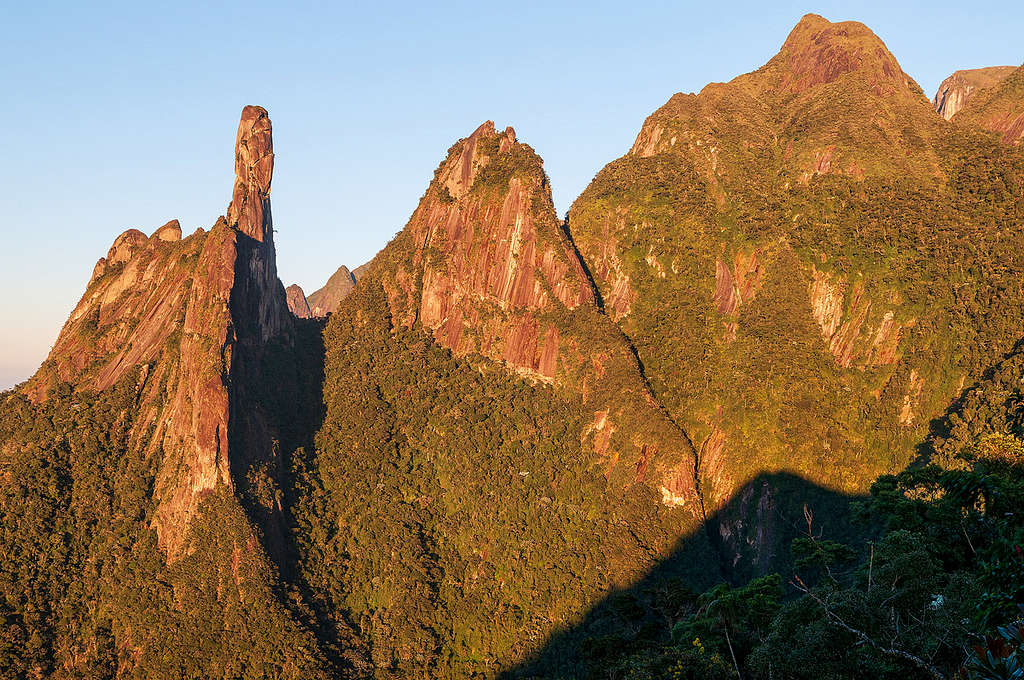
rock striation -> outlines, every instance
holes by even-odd
[[[178,220],[169,221],[149,237],[135,228],[121,233],[96,265],[86,291],[63,328],[46,362],[24,388],[35,401],[43,401],[52,386],[67,382],[79,389],[102,391],[138,372],[138,420],[131,437],[134,447],[160,459],[154,486],[156,506],[152,521],[162,546],[172,560],[185,549],[189,526],[202,500],[220,487],[233,490],[246,465],[256,458],[273,458],[267,416],[251,406],[258,365],[271,342],[286,344],[291,331],[284,290],[277,278],[269,195],[273,160],[270,119],[262,108],[247,106],[242,114],[237,137],[234,191],[228,213],[207,232],[201,229],[182,240]],[[244,460],[231,462],[232,451],[241,450],[233,440],[244,442]],[[232,406],[246,415],[231,414]]]
[[[606,312],[632,341],[667,411],[694,437],[699,457],[698,473],[709,510],[727,501],[735,490],[763,472],[788,471],[821,484],[840,484],[844,492],[861,493],[882,468],[852,463],[884,423],[893,440],[876,446],[895,451],[921,419],[900,415],[911,371],[922,388],[919,404],[935,398],[929,391],[948,390],[915,357],[922,312],[900,294],[920,279],[899,262],[873,258],[885,248],[866,238],[863,222],[872,210],[859,204],[868,187],[931,186],[947,171],[950,128],[935,114],[928,99],[876,34],[859,22],[833,22],[809,13],[794,27],[774,57],[755,70],[724,83],[711,83],[696,94],[677,93],[645,120],[629,152],[602,169],[569,210],[568,223],[574,243],[593,279]],[[839,195],[859,198],[823,220],[819,215]],[[826,454],[805,442],[827,440]],[[980,101],[977,94],[957,120]],[[856,474],[841,471],[860,465]]]
[[[611,321],[600,310],[594,288],[564,227],[555,214],[550,189],[540,158],[508,128],[499,132],[489,120],[452,147],[404,230],[376,257],[358,285],[384,287],[393,324],[424,330],[441,346],[484,367],[494,361],[529,381],[551,385],[561,396],[582,404],[594,421],[580,433],[584,448],[619,483],[643,482],[657,490],[669,505],[684,506],[692,518],[701,515],[694,474],[696,452],[686,433],[666,417],[651,396],[632,348]]]

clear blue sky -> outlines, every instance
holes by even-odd
[[[181,2],[68,3],[7,2],[0,25],[0,204],[0,390],[29,377],[46,356],[63,322],[81,295],[93,266],[119,232],[133,226],[148,233],[171,218],[179,218],[186,233],[212,224],[231,198],[234,130],[243,104],[266,106],[274,123],[276,165],[272,196],[281,278],[312,293],[339,266],[364,263],[405,224],[448,146],[487,119],[509,125],[544,158],[560,215],[602,166],[627,151],[645,117],[677,91],[691,91],[754,69],[770,59],[803,13],[816,12],[833,21],[856,19],[872,27],[929,95],[953,69],[1024,62],[1024,10],[1019,2],[844,3],[736,2],[669,3],[621,1],[566,3],[203,3]]]

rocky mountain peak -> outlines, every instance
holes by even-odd
[[[303,290],[298,284],[292,284],[285,289],[288,308],[295,317],[302,318],[309,318],[312,316],[308,302]]]
[[[151,237],[161,241],[170,242],[181,241],[182,232],[179,221],[174,219],[169,221],[154,232]]]
[[[489,162],[490,158],[480,147],[480,141],[487,139],[491,139],[497,136],[493,121],[488,120],[483,123],[468,137],[462,143],[459,153],[451,155],[447,160],[441,172],[440,178],[451,197],[458,199],[463,197],[472,186],[478,172]],[[512,132],[512,142],[516,139]]]
[[[982,128],[998,135],[1004,144],[1019,145],[1024,138],[1024,66],[1012,68],[989,86],[979,86],[971,95],[969,100],[956,118],[957,122]],[[993,79],[1001,75],[997,70],[988,76]],[[971,74],[976,79],[977,75]]]
[[[227,214],[227,223],[257,241],[272,240],[272,222],[269,199],[274,161],[271,120],[263,107],[249,105],[243,109],[236,138],[235,159],[235,182],[231,201]]]
[[[919,90],[915,83],[903,72],[895,58],[880,39],[864,24],[852,21],[833,23],[818,15],[808,14],[803,17],[788,36],[780,52],[769,64],[781,67],[782,76],[777,85],[779,93],[797,94],[816,85],[831,83],[841,78],[844,74],[857,72],[865,75],[878,94],[899,89]]]
[[[502,360],[519,373],[554,380],[559,344],[558,329],[537,319],[560,305],[570,309],[595,302],[590,284],[555,214],[541,159],[526,145],[518,142],[511,126],[499,134],[490,120],[453,146],[405,230],[418,250],[409,263],[422,269],[422,294],[419,301],[410,283],[420,277],[411,270],[396,276],[395,315],[410,326],[418,319],[433,332],[436,339],[460,355],[476,353]]]

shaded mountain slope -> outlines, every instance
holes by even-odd
[[[682,582],[696,588],[786,568],[805,502],[847,532],[845,498],[862,495],[878,474],[902,469],[917,452],[953,467],[956,453],[988,427],[1017,432],[1024,295],[1024,151],[1013,143],[1019,70],[973,96],[952,125],[942,120],[881,41],[862,25],[807,15],[763,68],[693,95],[676,95],[646,120],[630,153],[605,167],[559,222],[541,160],[515,133],[486,123],[450,148],[405,228],[371,262],[350,273],[344,266],[310,299],[278,281],[269,195],[274,159],[270,119],[260,107],[245,107],[236,137],[235,182],[226,217],[184,239],[173,221],[149,235],[130,229],[114,242],[36,377],[0,398],[0,554],[0,611],[9,639],[0,641],[0,667],[16,677],[492,677],[507,672],[558,677],[586,674],[585,659],[612,658],[625,645],[663,643],[666,626],[656,623]]]

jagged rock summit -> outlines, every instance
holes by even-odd
[[[565,229],[556,216],[543,163],[532,148],[518,140],[511,126],[499,132],[488,120],[450,149],[405,228],[375,259],[355,290],[366,294],[383,287],[393,324],[409,329],[420,328],[456,356],[489,370],[495,363],[531,382],[552,385],[563,398],[580,400],[590,417],[579,435],[585,450],[616,484],[643,482],[655,489],[666,505],[684,507],[692,519],[701,515],[693,471],[695,452],[685,432],[668,419],[652,398],[631,346],[598,307],[595,290]]]
[[[234,489],[229,452],[231,437],[245,430],[246,418],[232,418],[229,405],[253,378],[240,369],[258,362],[264,344],[272,338],[288,338],[289,326],[284,291],[277,279],[269,196],[273,165],[271,125],[265,109],[248,105],[242,112],[235,153],[236,177],[227,219],[221,218],[208,233],[201,229],[183,240],[178,220],[169,221],[150,236],[132,228],[118,236],[104,258],[97,263],[86,291],[63,328],[47,360],[25,388],[36,402],[46,399],[49,388],[67,382],[79,389],[105,390],[137,374],[139,416],[132,439],[134,447],[162,457],[156,476],[154,493],[157,503],[152,522],[168,555],[175,557],[184,549],[188,528],[201,500],[219,486]]]
[[[961,110],[966,106],[968,102],[977,91],[995,86],[1017,69],[1013,66],[996,66],[975,69],[959,70],[955,72],[941,83],[933,99],[933,108],[946,120],[950,120]]]
[[[777,92],[783,94],[798,94],[818,85],[825,85],[841,80],[848,80],[847,74],[856,74],[861,82],[868,85],[878,94],[907,93],[918,95],[921,89],[900,67],[896,59],[881,40],[864,24],[854,21],[832,23],[820,15],[806,14],[790,33],[778,54],[757,72],[769,75],[768,81]]]
[[[273,227],[269,199],[274,160],[271,122],[265,108],[250,105],[243,109],[236,137],[235,158],[235,182],[227,215],[227,223],[257,241],[272,240]]]
[[[765,165],[776,164],[782,172],[777,186],[795,182],[807,183],[816,175],[839,174],[860,178],[867,176],[932,175],[940,172],[938,158],[929,150],[941,129],[922,90],[903,70],[882,41],[864,25],[857,22],[832,23],[812,13],[803,17],[790,33],[777,55],[758,69],[725,83],[709,83],[698,95],[678,93],[646,120],[629,153],[645,158],[662,152],[687,156],[713,186],[713,197],[720,208],[726,204],[732,191],[745,192],[755,185],[759,191],[772,191],[765,183]]]

